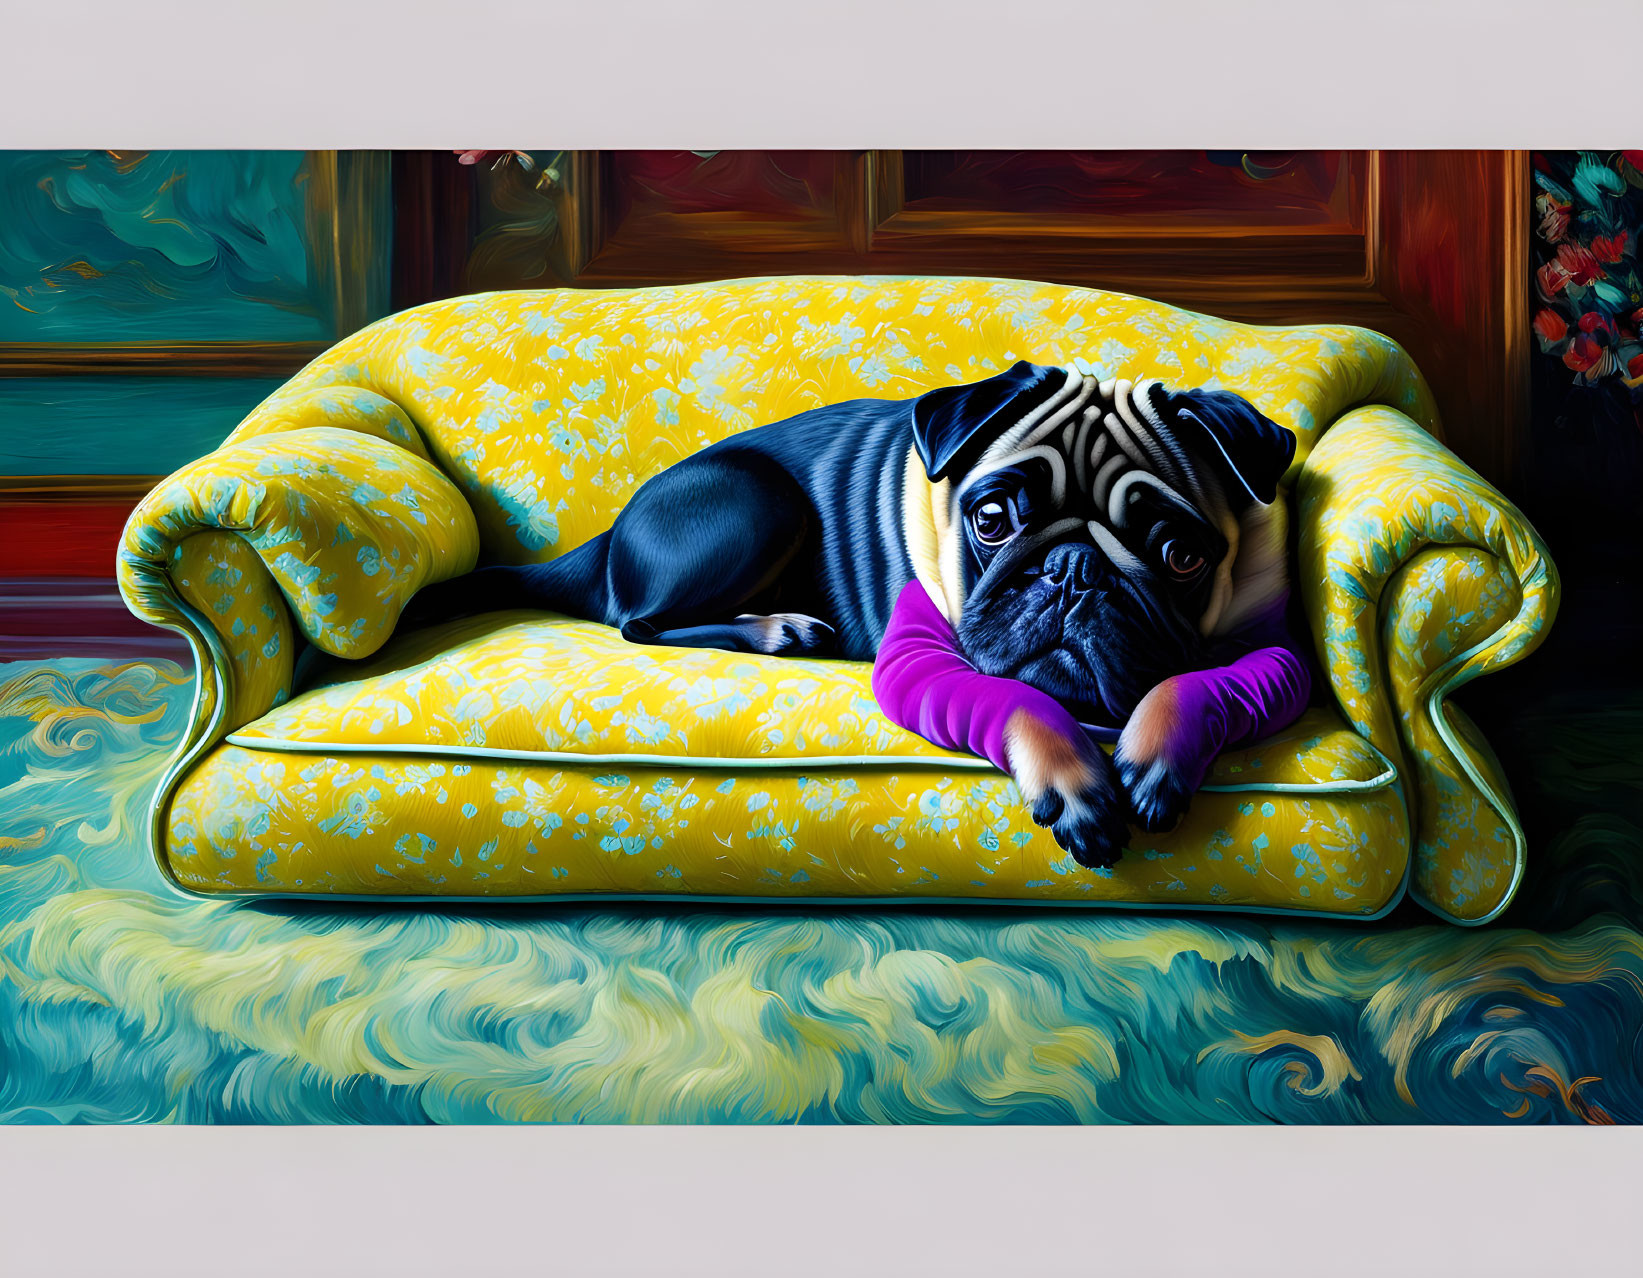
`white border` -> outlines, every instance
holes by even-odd
[[[829,0],[825,4],[756,0],[244,0],[59,0],[8,6],[0,30],[7,51],[0,83],[0,147],[239,147],[923,147],[1639,147],[1627,59],[1638,30],[1636,0],[1584,0],[1572,11],[1525,0]]]
[[[6,1273],[23,1278],[267,1275],[271,1278],[409,1278],[499,1274],[773,1276],[1147,1275],[1504,1278],[1633,1273],[1635,1216],[1636,1185],[1622,1161],[1643,1151],[1643,1130],[1318,1128],[785,1128],[781,1127],[213,1128],[0,1129],[7,1226],[0,1243]]]
[[[827,4],[748,0],[372,0],[151,0],[144,4],[60,0],[8,7],[1,23],[0,146],[461,147],[1575,147],[1643,146],[1635,110],[1624,109],[1636,0],[1586,0],[1574,11],[1522,0],[1128,0],[830,0]],[[1076,1129],[149,1129],[0,1129],[0,1270],[21,1276],[146,1275],[694,1274],[1067,1273],[1518,1275],[1622,1273],[1636,1267],[1633,1214],[1643,1132],[1401,1128],[1080,1130]]]

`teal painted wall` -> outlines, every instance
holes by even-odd
[[[164,475],[216,448],[250,410],[280,385],[283,379],[184,378],[99,376],[76,378],[0,378],[0,474],[15,476],[64,475]]]
[[[216,151],[0,151],[0,505],[34,476],[149,476],[165,474],[214,448],[256,404],[284,380],[268,368],[299,368],[316,346],[344,336],[388,311],[393,228],[390,159],[386,152]],[[217,342],[252,343],[266,349],[237,368],[231,351],[210,376],[180,375],[162,354],[156,366],[171,375],[112,376],[107,354],[75,347]],[[73,372],[44,378],[29,374],[35,350],[58,346]]]

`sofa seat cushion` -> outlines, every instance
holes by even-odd
[[[1200,791],[1183,821],[1165,836],[1134,832],[1129,849],[1110,871],[1079,867],[1029,816],[1012,781],[998,771],[921,766],[703,768],[686,759],[666,766],[443,757],[391,752],[274,751],[224,744],[207,753],[180,783],[166,815],[163,863],[179,886],[208,895],[314,895],[349,898],[550,899],[688,898],[779,902],[948,902],[1219,907],[1372,918],[1398,899],[1409,863],[1409,825],[1401,787],[1395,783]]]
[[[1139,833],[1113,870],[1081,868],[1030,817],[1013,782],[983,761],[939,750],[885,722],[871,699],[866,665],[627,645],[608,628],[531,612],[475,619],[402,637],[369,663],[336,662],[309,671],[309,688],[206,753],[181,782],[166,814],[163,864],[180,887],[208,894],[451,899],[755,899],[796,902],[1013,902],[1227,908],[1366,917],[1390,908],[1405,884],[1411,839],[1404,797],[1393,767],[1331,711],[1315,708],[1280,735],[1221,757],[1181,825],[1164,836]]]
[[[234,733],[234,742],[256,746],[419,749],[427,752],[598,761],[749,760],[817,765],[859,762],[945,761],[959,768],[990,764],[939,748],[887,721],[872,698],[869,664],[630,644],[614,628],[537,611],[512,611],[438,625],[397,638],[367,662],[324,661],[306,678],[301,694]]]
[[[954,771],[996,771],[987,760],[942,749],[886,720],[871,694],[871,665],[859,662],[762,656],[714,650],[633,645],[608,626],[518,610],[450,623],[402,636],[367,662],[331,661],[309,673],[307,690],[231,735],[229,743],[262,750],[402,753],[565,763],[819,769],[916,765]],[[1330,711],[1317,709],[1259,745],[1223,754],[1206,781],[1216,787],[1341,789],[1382,784],[1392,779],[1386,759]]]

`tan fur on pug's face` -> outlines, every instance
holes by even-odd
[[[1243,401],[1222,392],[1171,393],[1156,381],[1097,380],[1068,369],[1049,369],[1035,383],[1024,412],[998,411],[986,437],[974,441],[961,472],[932,481],[919,449],[910,450],[905,477],[904,529],[918,577],[958,630],[962,647],[982,671],[1021,679],[1102,720],[1120,723],[1151,687],[1170,675],[1205,664],[1218,641],[1281,607],[1288,591],[1286,509],[1280,500],[1259,501],[1250,484],[1273,490],[1293,451],[1293,439]]]

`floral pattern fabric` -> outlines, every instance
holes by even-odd
[[[289,609],[265,564],[244,537],[212,529],[186,537],[172,549],[168,575],[181,599],[210,621],[227,663],[223,671],[241,714],[259,714],[284,700],[290,689],[296,647]]]
[[[1490,553],[1471,547],[1448,547],[1419,552],[1388,583],[1381,625],[1391,690],[1410,764],[1418,780],[1414,882],[1418,896],[1439,898],[1448,912],[1473,919],[1493,913],[1511,894],[1523,869],[1523,849],[1500,766],[1462,710],[1441,700],[1445,688],[1431,677],[1513,622],[1523,609],[1522,595],[1514,578]]]
[[[1419,850],[1411,884],[1416,898],[1455,922],[1482,922],[1503,909],[1522,874],[1526,847],[1494,759],[1469,745],[1461,714],[1442,700],[1456,686],[1528,655],[1544,638],[1556,610],[1559,580],[1546,548],[1521,514],[1439,442],[1391,408],[1371,407],[1351,412],[1334,425],[1308,461],[1299,486],[1302,591],[1331,687],[1351,724],[1424,783],[1417,801]]]
[[[549,559],[602,532],[640,483],[688,454],[740,430],[855,397],[906,398],[936,386],[986,377],[1023,357],[1107,376],[1155,376],[1180,387],[1223,387],[1238,391],[1299,436],[1298,460],[1334,418],[1357,402],[1388,402],[1431,427],[1437,420],[1426,384],[1402,350],[1381,335],[1350,327],[1263,328],[1223,321],[1138,298],[1054,285],[984,279],[801,277],[660,288],[497,293],[435,303],[373,325],[314,362],[234,433],[239,440],[319,393],[368,391],[405,410],[438,463],[473,503],[487,553],[516,563]]]
[[[317,686],[231,735],[231,742],[251,748],[311,752],[329,749],[553,758],[562,761],[685,762],[797,767],[927,765],[953,770],[995,770],[986,760],[943,749],[886,720],[871,695],[871,665],[862,662],[792,658],[628,643],[610,626],[531,613],[502,613],[436,626],[396,641],[370,662],[345,664]],[[1388,779],[1389,761],[1330,711],[1315,709],[1255,746],[1227,752],[1212,767],[1208,783],[1246,788],[1350,788]]]
[[[486,812],[476,787],[537,785],[563,824],[620,840],[666,789],[689,785],[703,811],[645,836],[664,865],[602,879],[592,863],[547,878],[545,891],[646,891],[653,871],[712,895],[752,890],[766,870],[781,869],[785,894],[901,894],[919,873],[889,870],[865,832],[930,818],[924,796],[941,808],[947,842],[918,844],[944,895],[1059,899],[1038,872],[1065,859],[1019,808],[1007,779],[891,732],[867,695],[866,674],[795,661],[769,672],[730,654],[684,656],[670,676],[654,654],[613,656],[609,641],[581,623],[542,623],[526,635],[568,688],[605,681],[606,693],[559,702],[525,690],[521,661],[497,650],[485,657],[499,684],[423,652],[422,694],[406,703],[400,648],[304,694],[284,665],[261,666],[249,641],[286,633],[344,661],[364,662],[380,650],[409,594],[476,561],[544,561],[598,534],[642,481],[696,449],[739,430],[860,395],[893,398],[991,374],[1019,358],[1239,392],[1297,435],[1304,588],[1333,689],[1353,731],[1400,765],[1416,729],[1390,688],[1378,626],[1381,589],[1403,563],[1433,542],[1486,545],[1521,587],[1521,608],[1450,683],[1527,652],[1550,615],[1556,582],[1522,519],[1441,447],[1430,393],[1406,355],[1385,337],[1346,325],[1261,329],[1112,293],[1004,280],[817,277],[616,291],[509,292],[439,302],[375,324],[324,354],[254,412],[219,451],[160,486],[131,520],[120,564],[122,588],[137,613],[190,634],[216,681],[155,807],[155,847],[180,880],[204,890],[390,893],[525,891],[475,877],[462,827],[422,833],[463,854],[470,871],[437,881],[394,856],[361,868],[362,848],[327,804],[340,793],[374,813],[420,768],[468,769],[443,793]],[[1408,858],[1404,784],[1252,800],[1202,802],[1169,842],[1128,856],[1113,876],[1068,871],[1065,899],[1284,907],[1360,914],[1390,901]],[[728,779],[769,777],[773,825],[789,831],[819,787],[855,786],[839,813],[790,846],[739,833],[775,864],[712,870],[737,832],[728,800],[708,800],[685,760],[704,754],[732,761]],[[397,755],[421,731],[464,749],[514,733],[571,753],[593,740],[648,761],[612,772],[602,764],[455,762]],[[1323,869],[1255,876],[1258,891],[1208,866],[1221,837],[1311,848]],[[206,542],[184,566],[179,548],[213,530],[233,533],[255,553],[235,559],[250,598],[218,613],[195,576],[229,554]],[[965,890],[951,857],[1006,837],[1037,850]],[[789,774],[734,767],[736,760],[865,758],[918,755],[919,801],[900,762],[844,772],[831,762]],[[1342,820],[1376,844],[1349,857],[1292,834]],[[1463,730],[1433,728],[1460,776],[1477,771]],[[821,833],[841,848],[825,892],[799,857],[828,856]],[[808,700],[824,691],[836,720],[805,719]],[[266,747],[308,733],[313,758]],[[1426,883],[1423,898],[1446,912],[1450,890]],[[1476,856],[1476,839],[1463,828],[1447,842]],[[394,840],[418,827],[394,807]],[[714,698],[748,705],[714,720]],[[376,744],[338,741],[361,726]],[[1162,859],[1174,878],[1146,878]]]
[[[287,753],[226,745],[190,772],[172,803],[166,833],[169,871],[183,888],[206,893],[288,893],[357,896],[677,896],[1122,903],[1305,910],[1345,916],[1373,916],[1396,899],[1408,865],[1408,822],[1402,791],[1387,769],[1377,783],[1199,794],[1179,827],[1166,838],[1140,835],[1112,871],[1081,868],[1032,821],[1012,781],[998,772],[870,766],[833,770],[632,766],[578,766],[382,753]]]

